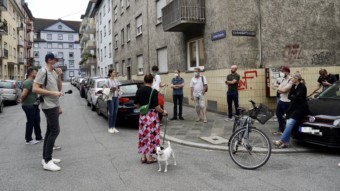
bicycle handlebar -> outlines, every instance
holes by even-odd
[[[255,101],[254,101],[251,99],[249,99],[249,101],[255,109],[256,108],[257,108]]]

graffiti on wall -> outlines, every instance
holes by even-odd
[[[247,90],[248,88],[248,81],[249,79],[253,79],[257,77],[258,75],[256,70],[253,70],[249,71],[245,71],[238,84],[238,90]]]
[[[314,65],[333,65],[334,61],[335,53],[333,52],[321,52],[318,54],[314,54],[312,57],[311,64]]]
[[[293,44],[289,44],[285,46],[284,51],[284,60],[288,62],[299,60],[302,58],[302,52],[301,45],[297,43]]]

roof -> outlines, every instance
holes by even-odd
[[[48,27],[59,22],[61,22],[63,23],[69,27],[77,32],[79,32],[79,30],[81,23],[80,21],[75,21],[63,20],[59,19],[57,20],[49,19],[35,18],[34,21],[34,30],[37,32],[41,32],[39,31],[43,30]]]

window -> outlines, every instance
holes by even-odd
[[[73,44],[69,44],[69,49],[73,49],[74,48]]]
[[[140,56],[137,56],[138,70],[138,75],[143,75],[144,71],[143,73],[143,64],[144,66],[143,59],[143,55],[138,55]]]
[[[74,68],[74,60],[69,60],[69,68]]]
[[[124,38],[125,34],[124,33],[124,29],[122,29],[121,32],[121,45],[123,46],[125,41]]]
[[[117,5],[114,9],[114,20],[115,22],[118,18],[118,14]]]
[[[157,19],[156,23],[158,24],[162,22],[162,8],[166,6],[166,0],[158,0],[156,3],[156,19]]]
[[[99,16],[100,24],[102,24],[102,14],[100,12],[100,18]]]
[[[63,58],[63,52],[58,52],[58,56],[59,58]]]
[[[63,40],[63,35],[62,34],[58,34],[58,40]]]
[[[111,0],[109,0],[108,3],[108,14],[110,12],[111,2]]]
[[[74,53],[73,52],[69,52],[69,59],[72,60],[74,59]]]
[[[34,56],[35,58],[39,58],[39,52],[38,51],[34,51]]]
[[[16,48],[13,48],[13,55],[15,59],[16,57],[16,53],[17,55]]]
[[[124,0],[120,0],[121,8],[121,14],[125,13],[124,12]]]
[[[104,50],[104,57],[108,56],[107,55],[107,50],[105,45]]]
[[[101,61],[103,61],[103,50],[101,48]]]
[[[115,35],[115,40],[114,38],[115,42],[114,41],[115,44],[115,49],[119,48],[118,47],[118,34]]]
[[[192,70],[197,67],[204,69],[205,58],[204,55],[204,39],[202,38],[199,39],[190,41],[187,44],[187,55],[188,69],[191,70]]]
[[[126,9],[130,7],[130,0],[126,0]]]
[[[100,31],[100,43],[102,43],[102,31]]]
[[[111,35],[111,20],[109,20],[108,23],[108,34]]]
[[[73,34],[69,34],[68,36],[68,40],[71,41],[75,40],[74,39],[74,38]]]
[[[112,56],[112,45],[113,44],[109,43],[109,58],[113,57]]]
[[[106,26],[104,26],[104,38],[106,35]]]
[[[131,28],[129,23],[126,28],[127,36],[127,42],[130,42],[131,32]]]
[[[120,72],[119,62],[116,62],[115,65],[115,69],[117,74],[121,73]]]
[[[141,35],[142,33],[142,15],[141,15],[136,18],[136,22],[137,36]]]
[[[47,40],[52,40],[52,34],[47,34]]]
[[[38,43],[34,43],[34,48],[39,48],[39,44]]]
[[[63,48],[63,44],[62,43],[58,43],[58,48],[61,49]]]
[[[58,29],[61,30],[62,30],[62,25],[58,25]]]
[[[122,63],[122,76],[125,76],[126,74],[126,67],[125,60],[123,60]]]
[[[159,68],[159,72],[162,73],[167,73],[168,71],[168,65],[167,52],[167,48],[161,48],[163,49],[158,49],[157,52],[157,64]]]
[[[69,77],[74,77],[74,71],[69,71]]]
[[[47,48],[50,48],[48,49],[52,48],[52,43],[47,43]]]
[[[35,61],[34,64],[34,66],[40,66],[40,62],[39,61]]]

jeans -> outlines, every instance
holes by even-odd
[[[55,141],[58,136],[60,132],[59,120],[59,116],[58,107],[54,107],[56,108],[47,109],[43,109],[43,111],[45,114],[47,122],[47,128],[46,132],[45,137],[43,148],[43,157],[46,163],[52,159],[53,148],[55,143]]]
[[[118,97],[112,97],[112,100],[107,101],[108,111],[108,120],[109,128],[111,128],[115,127],[117,118],[118,110]]]
[[[183,99],[183,95],[173,95],[174,108],[173,109],[173,117],[176,118],[177,116],[177,104],[179,107],[179,111],[178,116],[181,117],[182,117],[182,107]]]
[[[279,101],[277,105],[276,114],[279,126],[279,127],[278,131],[283,132],[285,127],[284,126],[284,122],[283,115],[286,114],[287,111],[290,103],[288,102]]]
[[[22,105],[22,109],[23,109],[26,115],[27,120],[26,125],[26,129],[25,136],[26,142],[33,140],[32,137],[33,129],[34,131],[34,132],[36,140],[41,140],[42,138],[41,134],[40,121],[40,110],[38,105]]]
[[[295,119],[291,118],[289,118],[288,120],[287,118],[286,126],[281,137],[281,141],[286,144],[289,144],[291,132],[292,132],[293,128],[295,125],[297,121]]]
[[[228,110],[228,117],[231,118],[232,118],[232,102],[234,102],[235,110],[236,111],[236,115],[240,115],[238,110],[237,109],[239,106],[238,96],[238,92],[234,92],[230,93],[227,92],[227,96]]]

